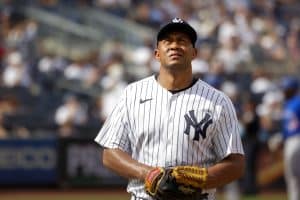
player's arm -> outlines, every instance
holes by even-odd
[[[244,155],[240,154],[231,154],[228,156],[220,162],[215,165],[212,166],[207,169],[208,174],[205,186],[206,189],[212,188],[216,188],[222,186],[240,178],[244,173],[245,165],[245,160]]]
[[[137,179],[144,180],[145,174],[153,168],[146,165],[142,164],[131,158],[128,152],[130,152],[130,140],[128,136],[130,131],[128,127],[131,121],[128,118],[127,104],[126,103],[128,100],[126,96],[129,89],[127,88],[121,98],[119,102],[102,127],[94,141],[104,148],[102,158],[103,165],[110,169],[114,172],[125,178],[132,179]]]
[[[113,149],[106,148],[103,152],[103,162],[104,166],[108,168],[125,178],[132,179],[137,179],[144,180],[149,171],[150,171],[154,168],[147,165],[140,163],[132,158],[131,157],[130,155],[123,151],[117,148]]]
[[[171,183],[164,183],[168,186],[167,188],[173,187],[177,188],[179,184],[180,185],[186,187],[190,187],[194,188],[194,193],[200,192],[204,189],[208,189],[220,187],[225,185],[239,178],[243,175],[245,166],[244,156],[241,154],[235,153],[231,154],[218,163],[210,167],[205,168],[198,166],[187,165],[185,166],[175,166],[170,174],[172,178],[170,180],[176,179],[176,183],[172,183],[172,181],[168,181]],[[149,190],[152,191],[152,188],[157,188],[152,184]],[[161,181],[151,181],[158,184]],[[174,185],[169,187],[170,184]],[[158,174],[157,177],[161,177]]]
[[[244,154],[240,136],[240,132],[238,120],[236,114],[235,109],[229,97],[225,97],[223,102],[223,108],[220,117],[216,123],[216,133],[213,139],[213,143],[215,148],[215,152],[219,155],[217,157],[222,159],[219,162],[212,166],[207,169],[207,178],[205,181],[205,188],[216,188],[222,186],[235,180],[240,178],[244,174],[245,162]],[[228,155],[225,154],[229,151]],[[224,141],[221,144],[220,141]]]

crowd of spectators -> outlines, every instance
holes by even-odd
[[[145,40],[143,45],[130,50],[125,47],[120,40],[111,39],[110,52],[102,55],[101,48],[87,54],[83,54],[80,49],[72,53],[72,57],[65,57],[57,53],[45,51],[39,42],[39,23],[15,11],[16,1],[6,0],[1,5],[1,39],[0,44],[1,72],[1,121],[3,137],[6,129],[10,132],[16,128],[31,129],[47,128],[51,130],[66,124],[85,126],[91,123],[100,125],[107,115],[118,96],[127,83],[156,72],[158,67],[153,55],[154,42],[155,38]],[[230,1],[200,1],[193,2],[181,0],[159,1],[102,1],[60,1],[54,0],[48,1],[24,1],[29,4],[33,4],[53,11],[55,6],[90,6],[103,9],[114,15],[127,18],[137,23],[157,28],[160,24],[174,16],[182,17],[196,28],[199,38],[197,45],[199,53],[197,58],[193,62],[193,69],[195,74],[214,86],[227,92],[233,99],[242,120],[245,107],[251,98],[255,106],[256,114],[262,115],[266,113],[271,100],[266,100],[269,92],[274,93],[278,76],[274,71],[279,69],[281,73],[292,73],[297,72],[300,52],[299,31],[300,25],[299,16],[295,13],[297,1],[248,1],[244,0]],[[75,91],[62,87],[60,80],[66,80],[76,87],[80,83],[81,88]],[[92,95],[84,91],[94,87],[100,88]],[[36,117],[39,121],[34,120],[28,124],[22,123]],[[136,70],[132,71],[132,66],[136,66]],[[262,104],[257,110],[257,104]]]
[[[163,23],[175,16],[183,18],[196,28],[199,38],[197,44],[198,56],[193,62],[193,70],[195,75],[228,94],[236,107],[241,127],[245,150],[249,156],[248,185],[249,192],[256,192],[254,176],[254,160],[260,143],[266,143],[271,135],[280,131],[280,106],[285,101],[278,85],[279,77],[290,74],[299,75],[300,43],[300,4],[295,0],[204,0],[200,1],[178,0],[155,1],[117,0],[56,0],[22,1],[4,0],[0,5],[0,138],[56,137],[94,137],[115,104],[126,85],[133,81],[157,72],[159,63],[154,60],[155,37],[145,39],[144,44],[131,49],[126,48],[120,39],[111,38],[109,51],[104,51],[100,48],[84,54],[79,50],[72,52],[72,56],[67,57],[57,52],[49,52],[41,45],[39,33],[39,23],[27,17],[15,9],[20,2],[36,6],[55,13],[57,7],[69,6],[76,7],[84,6],[100,9],[118,17],[156,29]],[[72,20],[80,22],[80,17],[73,16]]]

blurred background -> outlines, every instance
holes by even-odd
[[[166,22],[176,16],[185,19],[196,29],[199,38],[197,44],[198,56],[193,62],[193,73],[208,83],[228,94],[236,107],[241,129],[241,134],[247,159],[246,175],[240,180],[220,189],[221,199],[259,199],[262,195],[275,194],[271,199],[286,199],[286,186],[283,175],[283,162],[281,140],[281,120],[282,106],[285,101],[283,93],[279,85],[282,77],[292,76],[296,79],[300,79],[300,2],[296,0],[203,0],[199,1],[179,0],[9,0],[0,0],[0,177],[1,199],[17,199],[16,191],[27,189],[38,191],[49,189],[60,191],[83,189],[92,189],[99,191],[115,188],[125,193],[126,181],[104,168],[100,162],[101,150],[93,141],[105,119],[114,106],[125,86],[129,83],[157,72],[160,67],[154,57],[153,50],[156,45],[156,32],[161,24]],[[94,199],[110,199],[99,192]],[[66,199],[60,195],[56,199]],[[124,199],[128,199],[127,195],[123,194]],[[83,198],[93,199],[85,195]],[[115,199],[123,199],[119,196]]]

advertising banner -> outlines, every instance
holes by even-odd
[[[10,139],[0,140],[0,185],[29,185],[33,184],[38,185],[47,184],[54,184],[58,181],[57,164],[57,140],[53,138],[54,139]]]
[[[90,186],[122,186],[126,185],[127,181],[119,176],[113,173],[103,166],[102,161],[102,148],[98,145],[91,139],[73,139],[68,138],[60,140],[59,157],[59,167],[61,171],[61,179],[60,183],[66,187],[71,186]]]

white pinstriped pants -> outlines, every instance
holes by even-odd
[[[149,199],[140,198],[133,195],[132,195],[130,200],[147,200]]]
[[[300,134],[298,134],[298,135],[290,137],[285,141],[284,150],[284,154],[285,178],[287,186],[287,188],[288,200],[300,200],[300,167],[299,169],[300,161]]]

